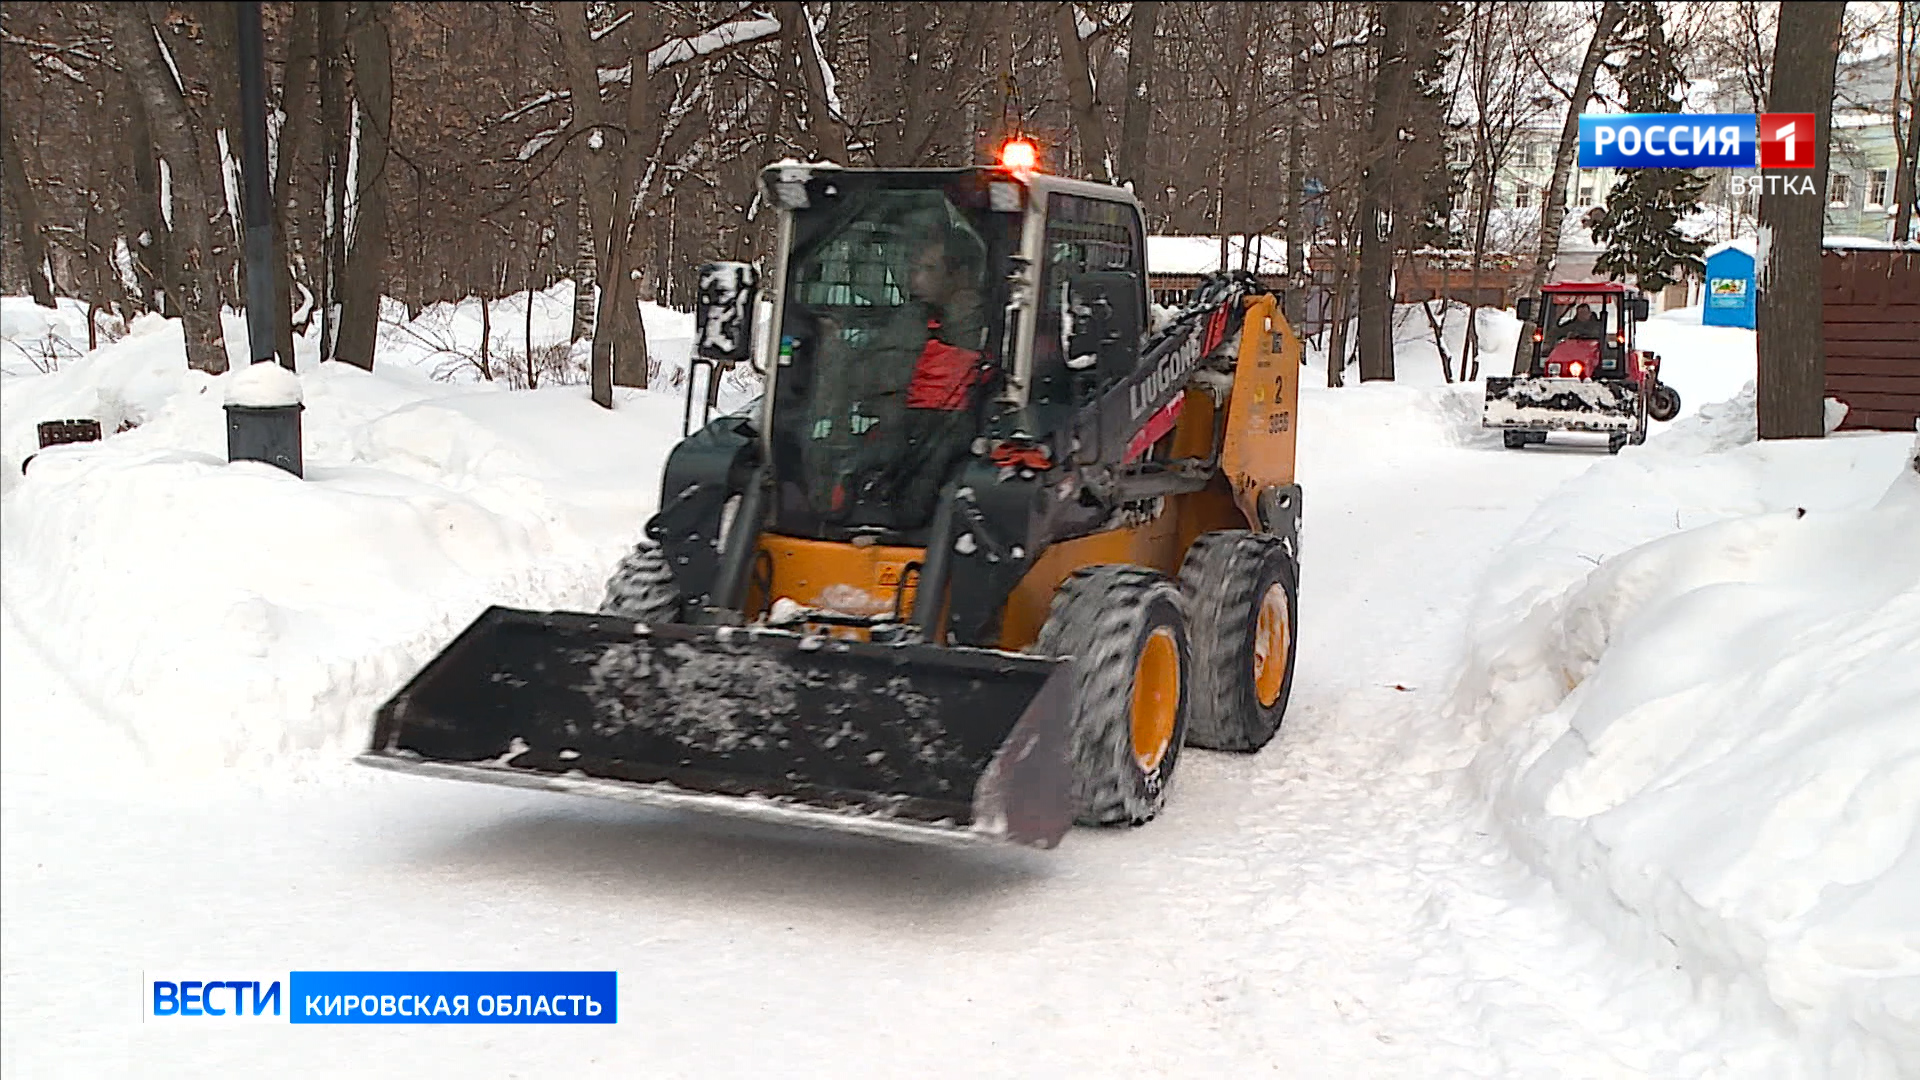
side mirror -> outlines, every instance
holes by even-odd
[[[1523,322],[1531,322],[1533,315],[1533,297],[1521,297],[1516,302],[1516,313],[1519,320]]]
[[[751,264],[739,262],[717,262],[703,265],[699,272],[696,319],[696,350],[699,357],[722,364],[731,364],[751,359],[755,305],[757,297],[758,272]]]
[[[1643,322],[1648,320],[1650,316],[1650,299],[1644,296],[1630,298],[1628,302],[1629,312],[1632,319],[1637,322]]]

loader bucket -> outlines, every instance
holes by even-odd
[[[871,644],[767,630],[640,623],[614,616],[524,611],[494,607],[485,612],[378,712],[372,747],[358,759],[366,765],[427,775],[566,791],[914,839],[1002,841],[1051,848],[1074,820],[1066,735],[1072,692],[1065,662],[982,649]]]
[[[1485,381],[1484,427],[1549,431],[1578,431],[1601,432],[1630,431],[1637,427],[1640,408],[1638,390],[1629,382],[1540,377],[1487,377]]]

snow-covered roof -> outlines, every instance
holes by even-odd
[[[1885,238],[1850,235],[1827,235],[1822,238],[1822,247],[1827,248],[1894,250],[1904,248],[1912,248],[1911,244],[1906,245],[1898,244]]]
[[[1735,250],[1752,258],[1757,257],[1757,245],[1755,239],[1743,237],[1724,241],[1707,248],[1703,254],[1703,258],[1710,258],[1723,251],[1730,250]]]
[[[1220,236],[1149,236],[1146,241],[1149,274],[1206,274],[1220,270]],[[1272,236],[1254,237],[1253,256],[1248,268],[1262,274],[1285,273],[1286,245],[1283,238]],[[1227,267],[1236,270],[1241,264],[1241,253],[1247,246],[1248,238],[1242,234],[1228,237],[1229,254]]]

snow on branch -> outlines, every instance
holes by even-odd
[[[1090,17],[1076,4],[1073,9],[1078,38],[1083,41],[1089,39],[1101,30],[1100,23]]]
[[[525,141],[516,155],[516,159],[522,162],[529,162],[543,149],[567,130],[570,122],[541,131]]]
[[[597,42],[616,30],[632,18],[633,12],[629,11],[622,14],[607,26],[597,30],[590,31],[589,35],[592,40]]]
[[[535,97],[499,117],[495,122],[499,123],[510,122],[546,105],[570,100],[570,92],[566,90],[550,90]]]
[[[712,54],[731,47],[747,44],[777,35],[780,30],[780,22],[772,17],[757,16],[728,22],[698,35],[670,39],[662,45],[650,50],[647,57],[648,73],[655,74],[667,68]],[[617,68],[597,68],[598,84],[603,87],[613,84],[631,84],[632,66],[630,62]]]
[[[837,89],[836,74],[828,60],[818,33],[820,27],[809,18],[806,22],[808,33],[808,41],[813,60],[821,77],[824,96],[829,115],[837,122],[845,124],[845,113]]]

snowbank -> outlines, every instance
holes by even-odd
[[[1757,444],[1727,434],[1743,408],[1735,403],[1606,470],[1593,469],[1542,505],[1502,558],[1478,600],[1469,635],[1469,660],[1450,709],[1465,738],[1459,755],[1514,846],[1624,948],[1683,968],[1702,998],[1729,1015],[1790,1032],[1805,1058],[1778,1075],[1894,1077],[1920,1069],[1920,797],[1920,475],[1912,472],[1910,436],[1834,437],[1819,443]]]
[[[88,337],[85,304],[69,298],[56,298],[56,308],[50,309],[38,305],[29,296],[0,296],[0,371],[7,375],[30,375],[79,357],[87,350]],[[102,317],[102,323],[112,337],[124,332],[117,319]]]
[[[572,608],[594,603],[607,573],[657,504],[658,465],[679,433],[680,396],[621,390],[616,410],[599,410],[579,385],[521,391],[433,381],[415,366],[379,355],[375,371],[311,362],[310,342],[302,344],[306,481],[257,463],[227,463],[223,402],[267,364],[214,377],[185,368],[178,323],[138,322],[128,338],[46,374],[8,379],[0,413],[0,462],[6,493],[0,504],[0,573],[7,609],[36,644],[123,729],[156,777],[197,778],[233,764],[291,766],[338,761],[363,744],[373,708],[488,603]],[[36,422],[70,415],[102,418],[104,441],[42,450],[22,476],[20,461],[37,449]]]

